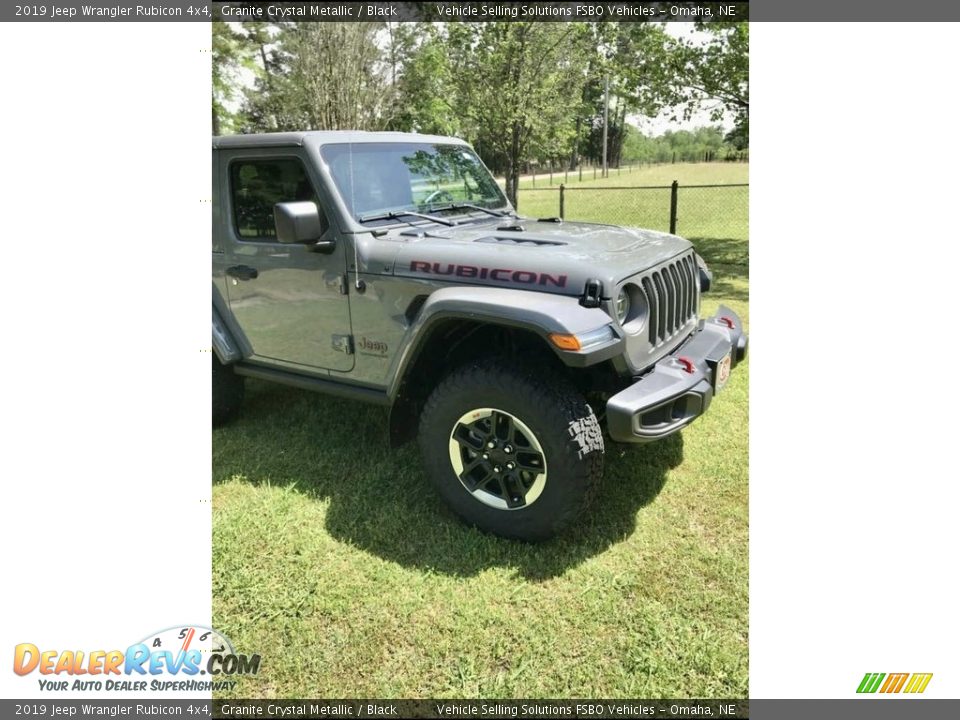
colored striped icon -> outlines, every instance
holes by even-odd
[[[874,693],[878,692],[887,694],[894,693],[923,693],[932,678],[933,673],[893,673],[889,674],[881,673],[866,673],[856,691],[858,693]]]

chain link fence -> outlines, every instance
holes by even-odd
[[[569,220],[579,220],[647,228],[675,233],[690,238],[720,238],[746,240],[748,236],[748,184],[710,185],[683,185],[676,182],[667,186],[642,186],[568,187],[564,185],[540,188],[521,188],[518,193],[518,210],[525,215],[539,217],[559,217]]]

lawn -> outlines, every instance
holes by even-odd
[[[687,237],[736,237],[746,240],[748,205],[748,166],[744,163],[679,163],[639,167],[619,173],[611,169],[608,178],[592,181],[592,172],[584,172],[584,182],[577,182],[574,173],[569,176],[570,182],[565,184],[565,218],[636,226],[669,231],[671,193],[669,185],[675,180],[679,183],[678,198],[677,233]],[[550,186],[545,178],[538,177],[535,187],[530,179],[521,181],[517,210],[524,216],[542,217],[559,216],[559,185],[563,180],[563,174],[554,175],[554,184]]]
[[[232,697],[539,698],[746,697],[748,664],[747,363],[740,365],[707,414],[678,436],[645,447],[608,446],[605,480],[587,518],[563,537],[535,546],[499,539],[461,525],[427,487],[415,445],[391,451],[385,438],[386,410],[251,381],[245,411],[237,421],[213,433],[213,621],[241,651],[262,654],[260,674],[242,680]],[[731,306],[749,323],[746,209],[704,215],[692,239],[715,273],[715,291],[704,297],[703,313],[712,313],[720,302]],[[636,171],[637,184],[669,183],[664,173],[687,171],[686,181],[718,172],[713,182],[746,182],[746,165],[663,166]]]

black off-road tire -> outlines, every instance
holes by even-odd
[[[213,425],[217,426],[225,423],[231,419],[238,413],[243,401],[245,392],[244,378],[234,372],[232,367],[223,365],[214,354],[213,359],[212,384],[212,411]]]
[[[450,374],[432,392],[421,415],[419,441],[426,473],[449,506],[467,523],[497,535],[525,541],[542,541],[565,529],[579,517],[592,498],[602,476],[604,452],[602,431],[595,415],[583,397],[564,378],[537,369],[518,367],[506,360],[489,360],[464,366]],[[538,449],[542,450],[544,473],[536,473]],[[507,471],[503,460],[515,459],[514,470]],[[504,437],[516,437],[516,447],[511,447]],[[488,461],[483,453],[491,447]]]

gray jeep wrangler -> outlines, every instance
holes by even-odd
[[[388,406],[390,444],[399,445],[418,435],[426,473],[450,507],[467,522],[498,535],[525,540],[546,539],[571,523],[583,510],[602,474],[605,440],[601,420],[612,442],[649,442],[677,432],[702,414],[746,353],[747,339],[738,316],[724,306],[710,319],[699,318],[700,296],[710,285],[711,275],[688,241],[669,234],[600,224],[519,217],[471,146],[455,138],[398,133],[302,132],[215,138],[213,142],[213,421],[223,423],[241,407],[246,376]]]

